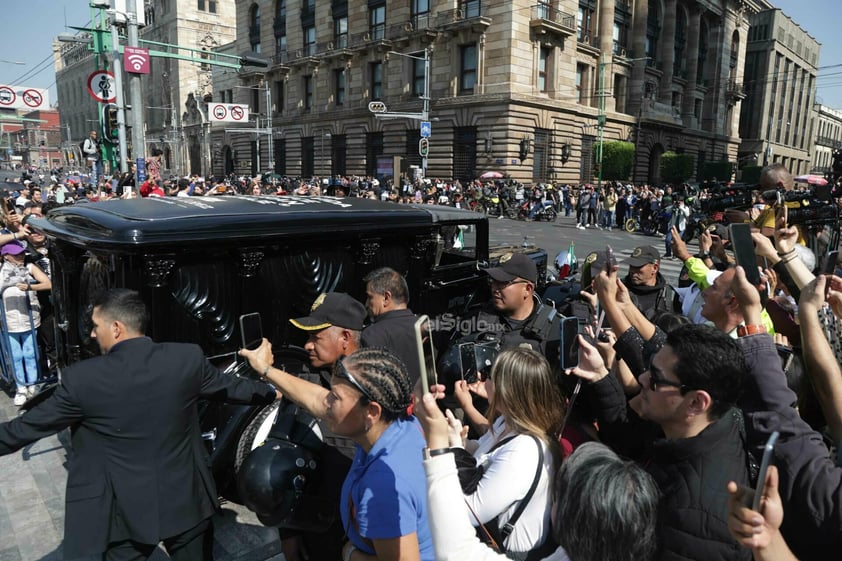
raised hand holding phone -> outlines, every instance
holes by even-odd
[[[421,374],[420,378],[422,389],[422,395],[430,393],[430,387],[437,384],[437,379],[435,365],[435,351],[432,339],[430,321],[428,315],[421,315],[414,325],[416,344],[419,360],[421,367]]]

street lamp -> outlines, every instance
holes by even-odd
[[[424,60],[424,90],[422,98],[423,102],[422,110],[420,114],[391,114],[384,112],[376,113],[375,116],[382,118],[391,118],[402,117],[419,120],[423,123],[430,123],[430,101],[431,96],[430,85],[430,73],[431,69],[430,52],[429,47],[425,47],[422,57],[407,54],[396,51],[390,51],[388,53],[416,60]],[[427,145],[427,150],[421,150],[422,143],[419,142],[419,154],[422,158],[422,168],[424,177],[427,176],[427,169],[429,142],[428,138]]]

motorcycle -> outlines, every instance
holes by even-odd
[[[557,212],[552,201],[544,200],[539,208],[533,213],[533,220],[537,221],[542,220],[553,222],[557,219]],[[524,220],[528,219],[530,213],[533,205],[532,201],[527,200],[520,204],[518,211],[518,220]]]

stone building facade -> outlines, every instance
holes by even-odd
[[[842,149],[842,112],[820,104],[816,104],[815,111],[818,117],[817,124],[815,128],[815,145],[810,173],[824,175],[830,172],[833,164],[832,158],[834,151]]]
[[[274,172],[291,175],[376,174],[379,162],[401,157],[405,166],[418,166],[419,120],[406,118],[382,119],[368,111],[370,101],[383,101],[389,113],[418,114],[422,109],[425,49],[430,55],[431,131],[427,176],[470,178],[492,168],[521,181],[591,181],[597,176],[592,157],[602,131],[604,140],[629,140],[637,145],[633,180],[659,182],[661,154],[670,150],[694,155],[697,171],[710,161],[737,161],[740,106],[744,98],[743,69],[750,17],[771,6],[763,0],[516,0],[509,1],[445,0],[259,0],[238,2],[236,52],[254,51],[273,59],[270,68],[241,73],[241,85],[255,89],[235,89],[233,102],[250,104],[254,113],[267,116],[267,96],[253,93],[269,87],[273,154],[268,154],[268,138],[259,143],[262,162],[274,161]],[[215,158],[213,172],[255,173],[259,134],[215,133],[214,142],[237,159]]]
[[[795,175],[807,173],[813,165],[812,146],[816,133],[815,93],[820,44],[788,16],[778,9],[768,9],[753,15],[748,39],[745,68],[746,99],[743,104],[740,122],[740,159],[745,161],[756,158],[758,165],[776,162],[782,163]]]
[[[175,56],[152,56],[151,72],[141,78],[147,156],[154,147],[164,150],[164,172],[200,173],[209,168],[211,156],[209,130],[202,103],[213,95],[212,65],[175,58],[176,57],[210,58],[213,50],[234,40],[235,31],[235,2],[216,0],[137,0],[136,4],[143,7],[145,25],[139,32],[140,46]],[[57,90],[62,127],[70,126],[71,142],[81,142],[99,123],[99,106],[87,92],[87,78],[95,69],[107,67],[109,55],[98,61],[87,45],[54,41]],[[131,124],[132,117],[127,113],[127,124]]]

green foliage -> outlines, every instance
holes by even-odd
[[[716,179],[717,181],[728,182],[731,180],[733,172],[734,166],[732,162],[723,161],[725,162],[707,162],[703,164],[700,176],[697,181],[706,181]]]
[[[741,175],[740,180],[741,182],[753,184],[754,183],[759,183],[762,166],[746,166],[741,169]]]
[[[661,157],[661,177],[664,182],[676,184],[685,182],[693,176],[695,160],[694,156],[689,154],[680,154],[673,152],[664,152]]]
[[[628,180],[632,171],[635,151],[635,147],[633,143],[621,141],[610,141],[603,143],[602,176],[604,180]],[[596,151],[594,154],[594,163],[596,163]]]

